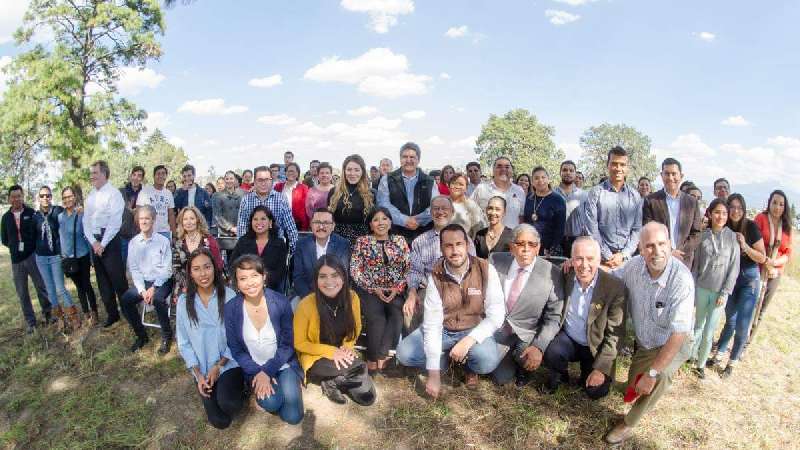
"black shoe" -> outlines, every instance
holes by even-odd
[[[326,380],[320,383],[323,394],[328,398],[335,403],[340,404],[345,404],[347,401],[347,399],[342,393],[337,386],[335,381],[332,379]]]
[[[43,314],[44,325],[46,326],[52,324],[54,321],[51,310],[47,309],[42,312]]]
[[[520,388],[525,386],[529,384],[531,380],[531,374],[523,369],[516,372],[515,381],[515,385]]]
[[[569,381],[568,378],[563,376],[559,374],[550,374],[546,383],[541,387],[541,391],[546,394],[554,394],[562,384]]]
[[[698,379],[705,379],[705,377],[704,368],[693,367],[691,370]]]
[[[103,327],[103,328],[107,328],[111,327],[114,324],[119,321],[119,317],[110,317],[104,322]]]
[[[712,368],[718,365],[720,361],[718,359],[714,358],[709,358],[706,363],[706,367],[708,368]]]
[[[160,346],[158,350],[159,353],[163,355],[169,352],[171,344],[171,339],[169,338],[163,338]]]
[[[26,328],[25,333],[26,335],[30,335],[34,333],[36,329],[35,325],[27,325]]]
[[[143,347],[149,342],[149,338],[145,335],[143,336],[139,336],[137,337],[135,342],[134,343],[131,347],[131,352],[136,352]]]
[[[723,379],[727,379],[728,378],[732,375],[733,367],[731,364],[728,364],[719,376]]]

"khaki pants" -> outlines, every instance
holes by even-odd
[[[627,414],[624,419],[627,426],[636,426],[643,416],[654,407],[656,403],[669,388],[672,382],[673,376],[675,372],[689,357],[692,345],[692,339],[688,335],[681,348],[671,362],[660,374],[650,395],[642,395],[636,400]],[[635,380],[638,374],[643,373],[646,375],[662,347],[653,348],[648,350],[638,346],[638,348],[632,357],[628,378],[628,385],[632,384]]]

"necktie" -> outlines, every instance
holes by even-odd
[[[525,269],[519,268],[516,276],[511,286],[510,292],[506,302],[507,308],[508,313],[510,313],[514,306],[521,292],[523,287],[523,282],[522,284]]]

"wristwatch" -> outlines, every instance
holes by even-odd
[[[654,379],[658,377],[659,373],[656,369],[650,368],[647,374],[650,378],[654,378]]]

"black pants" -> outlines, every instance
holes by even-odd
[[[91,263],[91,258],[89,253],[78,259],[79,272],[67,275],[75,284],[83,313],[93,312],[96,316],[98,310],[95,293],[90,281]]]
[[[390,303],[383,302],[379,297],[359,289],[358,294],[361,300],[362,310],[366,320],[367,350],[366,354],[369,361],[377,361],[387,357],[389,350],[394,349],[398,343],[403,324],[403,315],[402,308],[405,298],[398,294]]]
[[[125,264],[122,257],[121,244],[119,236],[115,236],[104,250],[102,256],[92,255],[92,259],[95,270],[98,288],[109,320],[118,320],[119,316],[118,301],[121,301],[122,297],[128,288],[125,272]],[[100,241],[100,237],[96,235],[95,238]]]
[[[211,392],[210,397],[206,398],[201,396],[202,401],[209,423],[216,428],[220,429],[224,429],[231,425],[233,417],[237,415],[242,409],[244,405],[245,395],[245,384],[243,372],[239,366],[228,370],[223,373],[215,383]]]
[[[604,382],[601,385],[593,387],[585,387],[586,380],[593,369],[594,359],[588,346],[581,345],[576,342],[562,329],[550,343],[544,354],[543,363],[551,370],[551,377],[558,378],[559,383],[568,381],[568,364],[571,362],[579,362],[581,371],[580,381],[587,396],[594,400],[604,397],[608,394],[612,380],[610,376],[605,376]]]
[[[172,280],[168,280],[166,283],[156,288],[153,297],[152,303],[155,308],[161,330],[162,337],[169,340],[172,336],[172,332],[169,317],[169,312],[168,307],[171,300],[172,288]],[[136,287],[132,287],[122,296],[121,305],[122,312],[132,328],[135,334],[140,337],[146,337],[146,333],[137,306],[143,299]],[[145,281],[145,288],[148,289],[153,285],[153,281]]]
[[[752,340],[756,333],[758,327],[769,304],[771,300],[777,292],[782,275],[767,281],[761,308],[758,314],[754,316],[750,336],[750,340]]]
[[[364,406],[372,405],[376,398],[376,390],[371,378],[368,373],[366,364],[360,358],[356,358],[349,367],[338,369],[332,359],[322,358],[314,363],[308,370],[307,375],[310,380],[317,383],[329,380],[334,379],[338,388],[344,393],[350,396],[354,402]]]

